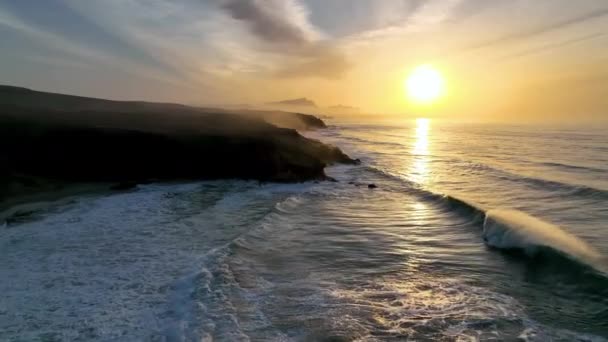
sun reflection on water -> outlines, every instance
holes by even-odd
[[[413,180],[414,181],[420,184],[424,184],[428,183],[429,169],[429,142],[430,120],[425,118],[420,118],[416,120],[415,133],[412,150],[413,159],[410,173]]]

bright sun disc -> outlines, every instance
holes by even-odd
[[[408,97],[415,102],[424,103],[428,103],[434,101],[442,95],[444,84],[443,78],[438,70],[429,65],[422,65],[415,68],[408,77],[405,84]]]

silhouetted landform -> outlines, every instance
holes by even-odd
[[[298,106],[302,106],[317,107],[316,103],[313,101],[309,99],[305,98],[300,98],[296,99],[292,99],[267,103],[270,105],[281,105]]]
[[[302,130],[325,128],[323,121],[313,115],[280,111],[246,110],[230,110],[215,108],[194,107],[180,104],[137,101],[118,101],[44,92],[36,91],[25,88],[0,85],[0,106],[4,107],[9,106],[23,108],[31,110],[36,109],[59,111],[63,114],[72,113],[71,119],[79,119],[82,115],[73,113],[87,112],[85,119],[91,119],[91,115],[96,116],[95,120],[102,120],[104,124],[128,124],[129,119],[135,121],[137,125],[145,124],[140,116],[124,116],[123,113],[147,113],[147,119],[151,120],[150,126],[159,125],[157,120],[168,121],[172,116],[166,116],[167,113],[178,113],[191,115],[228,113],[240,115],[248,115],[265,120],[280,127]]]
[[[322,129],[327,127],[324,121],[318,117],[309,114],[295,113],[291,113],[279,111],[245,111],[245,114],[258,116],[267,122],[279,127],[290,128],[303,131],[308,130]]]
[[[140,182],[189,179],[222,179],[229,178],[284,182],[327,179],[323,168],[330,163],[356,163],[338,148],[302,136],[295,129],[275,127],[261,119],[269,115],[265,112],[238,114],[173,104],[113,101],[32,91],[22,88],[2,86],[0,92],[0,201],[28,189],[52,189],[54,183],[97,182],[123,183],[114,189],[127,189]],[[294,114],[294,118],[310,121],[309,126],[324,127],[320,119]]]

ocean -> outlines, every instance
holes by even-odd
[[[351,156],[362,159],[361,165],[328,167],[327,174],[339,181],[292,184],[264,184],[242,181],[215,181],[140,185],[136,190],[115,194],[90,194],[56,204],[0,229],[0,341],[396,341],[400,340],[467,341],[608,341],[608,131],[604,128],[571,128],[500,125],[449,124],[431,119],[371,122],[329,120],[329,128],[306,135],[340,147]]]

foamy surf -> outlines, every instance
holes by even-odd
[[[109,197],[81,199],[60,210],[46,211],[12,221],[0,236],[0,277],[11,282],[1,282],[0,340],[166,340],[175,341],[444,340],[605,341],[608,334],[608,278],[587,265],[608,253],[603,227],[607,217],[605,197],[581,193],[571,196],[569,189],[507,176],[499,171],[512,155],[516,167],[525,153],[503,143],[488,144],[488,135],[466,135],[464,140],[457,140],[464,130],[441,132],[442,143],[429,141],[428,155],[411,154],[407,130],[395,145],[339,141],[343,133],[366,137],[367,126],[364,132],[344,130],[331,132],[334,145],[347,146],[365,162],[357,166],[334,166],[326,170],[339,183],[263,184],[250,182],[222,181],[187,184],[152,184]],[[477,158],[452,158],[457,147],[476,154]],[[501,215],[506,211],[487,208],[522,208],[527,214]],[[449,142],[450,156],[441,156],[443,142]],[[481,238],[483,233],[495,245],[490,250]],[[387,137],[387,127],[378,128],[377,136]],[[587,185],[607,190],[601,180]],[[356,184],[377,184],[373,190]],[[562,223],[564,229],[543,221]],[[470,145],[479,136],[479,146]],[[575,237],[585,238],[592,247]]]
[[[517,210],[491,210],[486,213],[483,228],[483,238],[489,246],[501,249],[516,249],[523,250],[527,255],[534,256],[542,249],[548,248],[562,255],[592,267],[600,271],[605,272],[602,255],[591,246],[577,237],[567,232],[558,226],[544,221]]]

